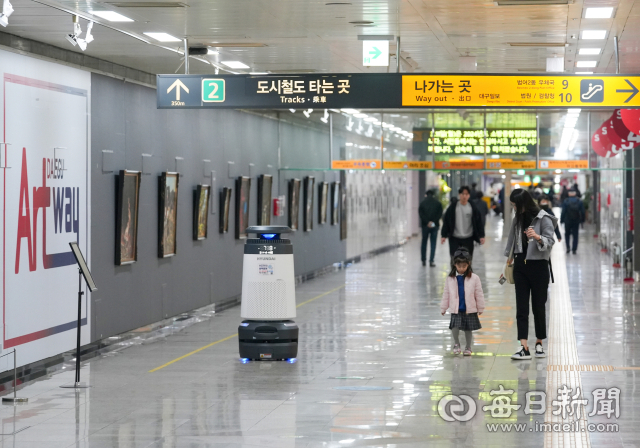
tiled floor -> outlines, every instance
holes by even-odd
[[[236,334],[240,308],[225,310],[208,321],[188,327],[181,333],[85,363],[81,376],[93,387],[79,392],[57,387],[72,380],[72,372],[58,374],[23,388],[19,395],[29,397],[28,405],[1,407],[2,433],[28,427],[14,436],[2,436],[0,447],[155,447],[275,448],[362,447],[542,447],[546,435],[535,426],[545,421],[545,414],[525,414],[523,407],[500,419],[481,407],[498,403],[524,405],[527,391],[547,392],[547,359],[515,362],[508,357],[516,350],[514,287],[496,282],[503,265],[501,223],[492,219],[487,224],[489,235],[486,246],[477,249],[473,267],[483,281],[487,305],[472,357],[452,356],[448,316],[439,315],[442,286],[447,273],[447,246],[438,247],[437,268],[422,268],[419,259],[419,241],[415,240],[400,249],[354,265],[349,269],[302,284],[297,290],[298,323],[302,332],[298,362],[239,362],[236,338],[232,337],[151,373],[154,369],[199,348]],[[591,365],[637,366],[640,350],[637,322],[640,307],[631,287],[622,287],[618,273],[606,267],[610,259],[597,252],[589,233],[584,233],[578,256],[567,256],[568,286],[571,294],[579,363]],[[620,433],[590,434],[593,446],[636,446],[640,406],[633,401],[640,393],[640,369],[609,372],[580,372],[585,398],[596,388],[619,386],[621,393]],[[467,395],[477,411],[471,420],[447,422],[438,414],[441,397]],[[524,433],[517,433],[515,426],[487,427],[493,423],[524,424]],[[501,387],[513,391],[506,395],[490,395]],[[443,413],[448,419],[456,405],[455,401]],[[565,274],[562,267],[554,265],[557,278]],[[589,422],[609,421],[603,416],[589,418]],[[557,354],[560,364],[565,358],[563,353]]]

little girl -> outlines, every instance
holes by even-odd
[[[483,293],[480,279],[471,269],[471,256],[466,248],[460,247],[454,254],[451,272],[446,279],[441,306],[441,315],[445,314],[447,310],[451,313],[450,327],[454,341],[453,354],[457,355],[461,353],[459,334],[460,330],[464,331],[466,346],[463,355],[469,357],[472,353],[473,338],[472,331],[482,329],[478,316],[483,314],[485,306]]]

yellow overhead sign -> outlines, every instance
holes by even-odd
[[[381,161],[376,159],[360,159],[356,160],[332,160],[332,169],[340,170],[341,169],[381,169]]]
[[[398,169],[415,170],[419,170],[432,169],[434,164],[430,161],[384,161],[383,166],[384,169]]]
[[[629,108],[640,107],[640,76],[577,76],[481,75],[459,74],[455,75],[402,75],[402,106],[447,107],[595,107],[620,107]]]
[[[536,164],[535,160],[519,161],[514,161],[510,159],[488,159],[486,163],[486,169],[527,169],[531,170],[536,168]]]

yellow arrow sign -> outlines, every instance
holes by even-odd
[[[628,108],[640,107],[640,76],[583,76],[481,75],[459,74],[455,75],[406,75],[402,77],[402,106],[449,107],[476,107],[480,106],[509,107],[572,107],[583,108],[587,107]]]

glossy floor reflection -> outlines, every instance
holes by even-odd
[[[544,422],[544,415],[524,413],[522,407],[506,418],[494,417],[481,407],[495,403],[493,392],[503,386],[512,404],[524,404],[527,391],[545,391],[546,359],[516,362],[509,358],[518,345],[515,339],[515,303],[513,286],[500,286],[497,280],[504,263],[500,221],[491,218],[487,223],[488,242],[475,251],[474,269],[482,278],[488,310],[480,319],[484,328],[477,332],[473,357],[452,356],[448,315],[440,316],[439,305],[448,262],[447,246],[438,246],[437,268],[421,267],[417,238],[399,249],[359,263],[346,270],[302,284],[297,289],[298,312],[301,336],[298,362],[239,362],[236,338],[228,339],[149,374],[149,371],[208,344],[235,335],[239,321],[239,307],[223,311],[207,322],[199,323],[164,339],[141,345],[84,364],[82,376],[92,387],[79,393],[57,387],[72,380],[71,371],[24,387],[19,395],[29,397],[28,405],[1,407],[2,433],[28,427],[14,436],[2,436],[0,447],[213,447],[217,448],[262,447],[286,448],[351,447],[482,447],[499,446],[542,447],[544,435],[541,431],[489,430],[486,424],[501,423],[533,425]],[[591,257],[594,242],[584,239],[579,255],[567,261],[581,363],[634,366],[638,358],[638,333],[632,288],[624,289],[610,270],[599,267],[608,257]],[[466,422],[447,422],[438,415],[438,401],[447,394],[468,395],[478,407],[475,416]],[[636,371],[583,373],[584,388],[614,384],[630,394],[637,394]],[[638,407],[630,396],[624,400],[620,434],[593,445],[634,446],[632,420],[638,421]]]

